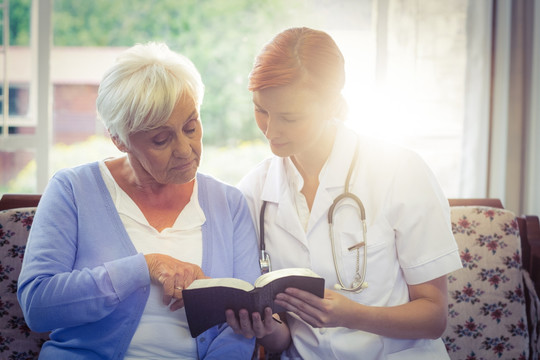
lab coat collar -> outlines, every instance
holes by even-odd
[[[343,187],[345,183],[347,175],[358,139],[358,135],[349,128],[342,124],[339,124],[332,150],[328,160],[322,170],[319,179],[321,188],[324,188],[329,190],[336,187]],[[354,183],[355,177],[353,176],[350,183],[351,187]]]
[[[317,195],[311,211],[307,229],[308,234],[315,225],[320,221],[322,217],[327,218],[329,209],[337,195],[342,193],[356,144],[357,135],[343,125],[339,124],[331,153],[319,176],[319,187]],[[351,189],[354,183],[354,176],[350,183]]]
[[[285,165],[284,163],[285,159],[274,156],[271,161],[270,165],[267,171],[267,176],[266,176],[261,195],[261,199],[268,202],[279,203],[282,199],[282,195],[285,189],[287,189],[287,181]]]
[[[336,136],[332,150],[328,160],[321,171],[319,178],[320,184],[320,188],[329,189],[342,186],[344,185],[349,167],[352,159],[355,147],[358,140],[358,135],[341,123],[337,128]],[[285,161],[289,160],[274,156],[268,169],[266,178],[261,196],[263,200],[271,202],[279,203],[282,197],[283,189],[288,188],[288,184]],[[354,176],[351,180],[351,187],[354,182]]]
[[[327,216],[327,212],[334,199],[331,190],[338,188],[342,189],[344,185],[349,167],[352,159],[358,136],[344,125],[338,125],[338,128],[332,151],[327,162],[324,166],[319,177],[320,183],[318,192],[312,211],[308,225],[308,233],[315,223],[319,221],[321,217]],[[261,195],[262,200],[278,204],[278,207],[276,223],[292,234],[298,239],[305,238],[305,234],[299,221],[296,216],[290,215],[297,213],[290,192],[286,171],[285,159],[274,156],[269,167]],[[351,189],[354,183],[354,176],[350,183]]]
[[[277,206],[277,211],[274,213],[267,208],[267,216],[275,215],[274,223],[296,239],[307,245],[307,239],[303,228],[297,216],[293,215],[297,213],[292,199],[289,188],[286,174],[285,159],[277,157],[274,157],[271,161],[263,187],[261,195],[261,199],[270,203],[275,203]]]

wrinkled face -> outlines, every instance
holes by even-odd
[[[299,81],[290,85],[272,87],[253,92],[256,123],[268,140],[273,153],[278,156],[285,157],[308,153],[318,145],[324,135],[331,117],[330,109],[315,93]]]
[[[165,124],[153,130],[137,132],[129,135],[129,146],[127,151],[131,164],[139,177],[162,184],[181,184],[186,183],[194,179],[201,159],[202,147],[202,126],[197,108],[193,99],[188,96],[183,96],[174,108],[171,115]]]

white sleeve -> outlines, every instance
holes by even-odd
[[[409,152],[406,161],[402,161],[396,170],[387,206],[389,206],[389,219],[395,230],[398,259],[406,280],[410,284],[419,284],[437,278],[462,267],[457,245],[452,232],[448,200],[442,191],[435,177],[427,165],[417,154]]]

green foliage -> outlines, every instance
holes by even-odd
[[[234,147],[204,146],[200,171],[234,185],[251,169],[262,160],[271,155],[268,145],[264,142],[254,141],[256,142],[243,142]],[[71,145],[55,144],[51,151],[51,172],[53,173],[61,169],[99,160],[123,155],[114,145],[110,139],[102,136],[92,136],[85,141]],[[36,160],[31,160],[17,175],[14,179],[4,186],[0,186],[0,193],[36,193]]]
[[[218,145],[234,145],[242,141],[260,138],[259,132],[254,122],[252,111],[251,95],[247,90],[247,78],[257,52],[272,36],[292,22],[301,8],[307,6],[303,1],[277,0],[181,0],[92,0],[55,0],[53,20],[54,26],[54,45],[59,46],[128,46],[149,41],[164,41],[174,50],[187,56],[195,63],[201,74],[207,90],[201,111],[205,134],[204,143]]]
[[[170,48],[187,56],[194,62],[202,76],[206,91],[201,113],[205,133],[204,143],[219,146],[234,146],[245,140],[263,139],[254,122],[251,95],[247,89],[247,79],[255,57],[260,48],[278,32],[289,26],[316,26],[320,12],[312,11],[325,1],[291,0],[84,0],[54,0],[52,20],[53,26],[53,42],[55,46],[129,46],[150,41],[164,41]],[[32,0],[11,0],[11,29],[12,43],[18,45],[28,45],[30,7]]]
[[[260,162],[264,159],[272,155],[271,151],[266,141],[249,141],[249,142],[240,142],[237,146],[229,147],[205,146],[203,150],[202,162],[200,167],[200,171],[218,178],[219,179],[233,185],[237,184],[241,179],[244,176]]]
[[[30,42],[30,14],[31,0],[10,0],[10,45],[28,46]]]

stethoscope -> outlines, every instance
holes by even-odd
[[[334,265],[337,277],[339,283],[334,286],[335,289],[349,292],[358,293],[368,287],[368,283],[365,280],[366,276],[367,256],[367,231],[365,211],[362,201],[356,195],[349,191],[350,180],[354,171],[359,152],[359,142],[357,140],[352,161],[349,167],[344,188],[344,192],[335,198],[328,211],[329,232],[331,241],[332,252]],[[349,251],[356,250],[356,262],[355,275],[351,286],[347,287],[344,283],[339,269],[335,247],[335,243],[333,227],[335,211],[340,202],[348,199],[354,201],[360,211],[360,218],[362,225],[362,242],[356,244],[348,248]],[[265,211],[267,202],[263,201],[261,208],[259,221],[260,221],[260,255],[259,261],[262,274],[272,271],[270,257],[265,248],[264,221]],[[360,249],[364,246],[362,270],[360,273]]]

